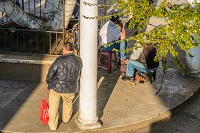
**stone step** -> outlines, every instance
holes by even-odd
[[[53,62],[59,55],[49,55],[31,54],[20,54],[6,53],[4,54],[0,54],[0,79],[9,80],[19,80],[32,81],[36,81],[45,82],[46,76],[48,72],[48,70],[50,66]]]

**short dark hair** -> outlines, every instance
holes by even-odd
[[[73,45],[71,42],[66,42],[63,46],[66,50],[73,51],[74,50]]]
[[[111,14],[113,16],[109,19],[113,22],[116,22],[119,18],[119,14],[118,16],[116,12],[115,12]]]

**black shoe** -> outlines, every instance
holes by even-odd
[[[127,80],[131,82],[135,81],[134,80],[134,77],[127,76],[123,76],[121,79],[125,81],[127,81]]]
[[[139,84],[144,84],[144,82],[145,81],[141,80],[140,79]]]
[[[124,72],[120,72],[120,74],[122,77],[126,76],[126,73]]]
[[[66,122],[62,121],[64,124],[68,124],[70,122]]]

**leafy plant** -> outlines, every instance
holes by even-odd
[[[182,50],[186,52],[191,48],[199,46],[200,44],[194,41],[196,36],[200,36],[200,3],[195,3],[195,8],[188,3],[178,4],[173,4],[165,1],[159,4],[160,5],[156,5],[150,0],[129,0],[125,1],[119,0],[117,2],[116,9],[123,11],[118,14],[131,15],[131,18],[128,24],[128,28],[138,28],[138,34],[126,39],[127,41],[131,40],[135,40],[136,42],[141,43],[144,47],[149,43],[154,45],[157,49],[157,55],[155,60],[161,60],[166,59],[167,54],[169,53],[173,56],[174,60],[178,67],[182,70],[183,74],[185,74],[185,68],[183,68],[178,55],[180,54],[176,51],[175,47],[177,46]],[[165,20],[165,24],[159,26],[150,31],[146,32],[141,32],[149,23],[149,19],[152,17],[161,18]]]

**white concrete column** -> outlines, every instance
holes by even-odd
[[[80,129],[91,129],[101,127],[101,125],[98,121],[97,112],[97,44],[98,26],[97,28],[98,22],[97,18],[98,12],[97,0],[80,0],[80,56],[82,60],[83,64],[83,67],[81,75],[80,84],[80,90],[79,115],[77,121],[76,121]],[[84,3],[95,4],[90,6]],[[85,18],[87,17],[92,17],[90,18]]]

